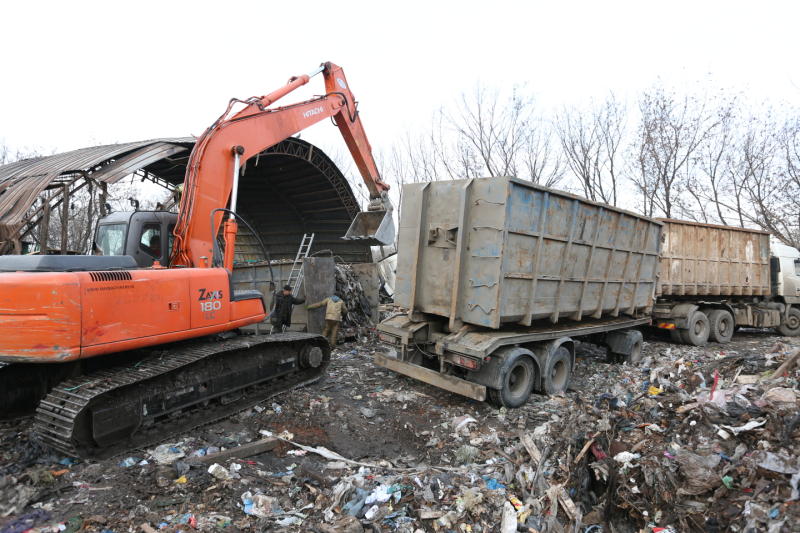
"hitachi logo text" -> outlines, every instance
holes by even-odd
[[[303,115],[304,118],[308,118],[314,115],[319,114],[323,112],[323,107],[318,107],[314,108],[304,112]]]

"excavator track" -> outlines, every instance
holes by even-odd
[[[330,348],[324,337],[314,334],[289,332],[272,335],[243,336],[221,341],[190,341],[159,350],[131,365],[106,369],[61,382],[41,401],[36,411],[34,429],[37,438],[47,445],[71,457],[100,458],[113,456],[128,450],[157,444],[172,436],[229,416],[279,393],[314,382],[322,377],[330,361]]]

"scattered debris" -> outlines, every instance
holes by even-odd
[[[346,310],[342,319],[341,329],[344,333],[356,331],[360,328],[370,328],[375,326],[371,318],[372,314],[372,309],[358,276],[348,263],[337,262],[335,268],[335,290],[344,301]]]
[[[83,461],[61,457],[30,443],[31,420],[0,422],[0,532],[13,531],[234,531],[238,530],[348,532],[383,531],[420,532],[603,531],[789,531],[800,519],[800,419],[798,415],[799,367],[786,365],[795,348],[762,333],[743,331],[728,345],[697,348],[648,339],[639,366],[607,364],[602,350],[582,344],[572,388],[564,396],[535,396],[522,409],[497,409],[374,367],[369,358],[382,347],[371,339],[346,344],[335,350],[327,381],[288,393],[173,442],[104,461]]]

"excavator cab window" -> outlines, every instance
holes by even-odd
[[[168,246],[167,253],[165,259],[169,259],[172,254],[173,245],[174,241],[174,234],[175,224],[170,224],[167,229],[168,241]],[[164,266],[168,266],[168,262],[165,261],[163,264]]]
[[[147,223],[142,226],[141,238],[139,243],[140,249],[155,259],[160,259],[162,255],[161,236],[161,226],[157,223]]]
[[[108,224],[100,225],[97,230],[96,245],[99,249],[99,254],[109,256],[117,256],[126,255],[124,250],[127,230],[127,224]]]

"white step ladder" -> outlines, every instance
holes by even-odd
[[[315,234],[304,234],[287,281],[287,284],[292,287],[292,295],[296,297],[303,280],[304,274],[304,259],[308,257],[314,238]]]

